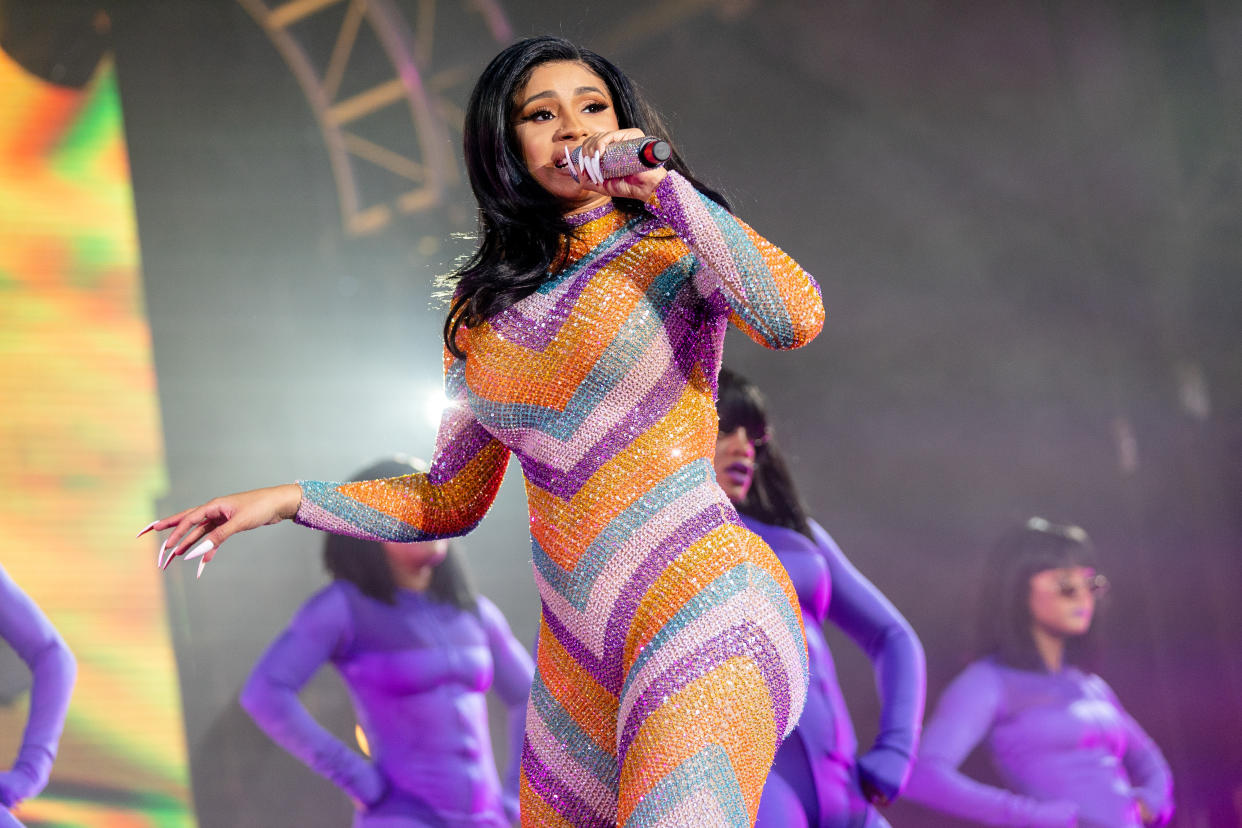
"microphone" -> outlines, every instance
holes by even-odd
[[[605,179],[618,178],[636,174],[663,165],[672,154],[668,142],[649,136],[609,144],[598,156],[582,157],[580,146],[571,150],[565,148],[569,171],[577,182],[583,173],[597,185]]]

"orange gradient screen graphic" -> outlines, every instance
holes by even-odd
[[[175,666],[152,538],[134,542],[133,533],[152,519],[155,499],[164,488],[161,439],[149,329],[144,312],[132,193],[115,76],[107,60],[83,90],[61,88],[31,76],[0,51],[0,560],[13,579],[42,607],[78,659],[78,678],[51,783],[40,797],[21,804],[14,814],[28,824],[98,828],[194,825],[188,803],[186,750]],[[0,769],[11,767],[24,726],[29,694],[20,694],[15,702],[0,706]]]

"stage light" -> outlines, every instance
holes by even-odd
[[[442,388],[434,387],[425,390],[421,396],[422,401],[421,408],[425,422],[434,429],[438,426],[441,420],[443,413],[452,403],[445,395]]]

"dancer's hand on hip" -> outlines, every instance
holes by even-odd
[[[27,771],[19,765],[11,770],[0,772],[0,806],[7,808],[14,808],[22,801],[35,795],[42,789],[43,785],[37,779],[33,778],[33,773]]]
[[[887,805],[898,797],[904,788],[909,776],[912,763],[907,754],[899,749],[883,746],[877,746],[857,758],[857,763],[861,787],[866,798],[872,803],[878,805]]]

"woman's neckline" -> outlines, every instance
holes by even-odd
[[[577,213],[570,214],[565,216],[566,221],[572,226],[578,227],[609,214],[616,209],[613,201],[610,198],[608,201],[592,209]]]

